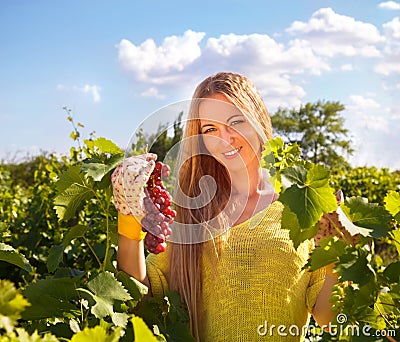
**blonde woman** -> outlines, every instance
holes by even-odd
[[[177,290],[186,304],[190,315],[190,326],[193,336],[199,341],[264,341],[267,337],[271,341],[286,340],[299,341],[302,337],[302,328],[307,325],[311,313],[320,325],[326,325],[333,319],[329,301],[331,290],[337,279],[332,271],[322,269],[313,273],[302,269],[313,247],[313,241],[306,241],[295,250],[286,230],[281,229],[280,223],[283,206],[277,199],[266,171],[259,168],[263,143],[272,136],[271,121],[265,105],[253,84],[245,77],[239,74],[222,72],[209,77],[199,84],[194,93],[183,140],[180,146],[178,186],[174,196],[177,214],[170,242],[165,253],[149,256],[146,261],[140,225],[129,222],[129,216],[136,213],[127,211],[120,215],[121,225],[118,252],[118,267],[150,287],[153,296],[163,296],[167,290]],[[146,165],[153,165],[154,155],[142,157]]]

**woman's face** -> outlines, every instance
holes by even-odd
[[[201,132],[204,143],[209,153],[226,167],[230,171],[234,172],[244,168],[257,167],[258,169],[261,155],[260,147],[261,143],[256,131],[253,126],[243,114],[233,105],[232,105],[224,95],[217,93],[202,101],[199,108],[199,112]]]

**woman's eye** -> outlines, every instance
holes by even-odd
[[[215,131],[215,128],[209,128],[205,130],[204,130],[202,134],[205,134],[210,133]]]
[[[245,120],[236,120],[231,122],[231,126],[236,126],[234,125],[240,124],[245,122]]]

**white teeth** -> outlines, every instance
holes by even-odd
[[[226,153],[224,153],[224,155],[229,156],[231,156],[237,153],[239,153],[237,152],[241,149],[239,148],[236,149]]]

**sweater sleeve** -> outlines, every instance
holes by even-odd
[[[151,289],[153,297],[159,297],[163,298],[168,291],[168,275],[169,271],[168,258],[168,251],[157,255],[153,254],[149,254],[146,259],[147,275],[149,279]]]
[[[318,296],[322,288],[324,281],[325,281],[326,271],[324,267],[321,268],[311,272],[309,283],[306,293],[306,305],[309,312],[311,313],[314,306],[316,302]],[[314,242],[310,241],[310,245],[309,247],[310,253],[314,247]]]

